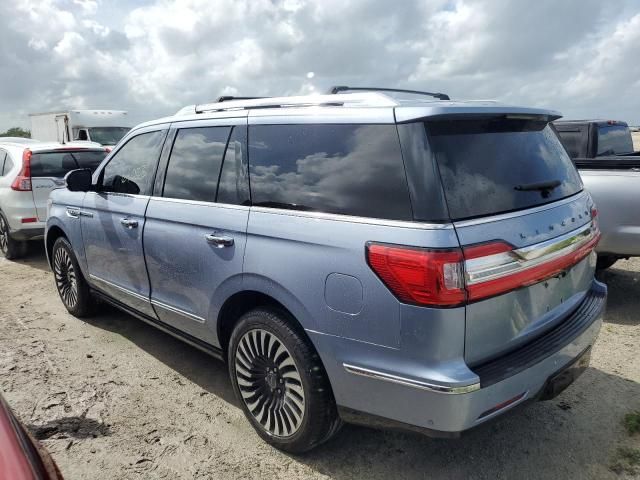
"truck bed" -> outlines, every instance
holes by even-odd
[[[573,160],[578,169],[613,170],[627,170],[640,169],[640,155],[635,154],[633,155],[621,155],[603,156],[592,158],[574,158]]]
[[[601,161],[586,165],[576,162],[585,187],[591,194],[598,210],[602,237],[597,249],[599,254],[620,257],[640,256],[640,210],[635,206],[640,205],[640,156],[635,159],[627,159],[622,166],[617,166]]]

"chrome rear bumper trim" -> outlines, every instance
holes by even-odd
[[[373,379],[385,381],[432,392],[444,394],[466,394],[480,389],[480,382],[469,385],[456,387],[428,383],[373,370],[344,363],[343,366],[348,373]]]

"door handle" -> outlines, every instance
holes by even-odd
[[[230,236],[214,234],[206,234],[205,237],[206,241],[217,248],[229,247],[234,245],[234,239]]]
[[[136,220],[131,220],[127,218],[121,218],[120,223],[128,229],[138,228],[138,221]]]

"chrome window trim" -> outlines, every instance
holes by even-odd
[[[206,321],[206,319],[177,308],[166,304],[151,298],[151,303],[154,307],[158,307],[173,313],[175,313],[188,318],[191,320],[204,324]]]
[[[472,285],[492,280],[530,269],[574,252],[595,238],[599,233],[597,227],[592,222],[579,228],[552,239],[508,252],[491,255],[476,259],[465,260],[465,275],[467,284]]]
[[[163,202],[168,203],[173,203],[198,206],[229,208],[230,209],[244,210],[246,211],[250,209],[250,206],[244,205],[240,205],[217,202],[211,202],[194,200],[171,198],[172,197],[151,196],[151,200]]]
[[[150,303],[149,298],[145,296],[132,291],[128,289],[115,284],[109,281],[103,279],[93,274],[89,274],[90,279],[106,285],[116,289],[137,299]]]
[[[344,369],[349,373],[377,380],[385,381],[410,387],[442,394],[464,394],[480,390],[480,383],[478,382],[464,386],[450,386],[434,384],[415,380],[362,367],[352,365],[343,362]]]
[[[500,221],[518,217],[523,217],[527,215],[536,213],[552,209],[581,199],[589,195],[586,190],[582,190],[581,192],[566,198],[554,202],[539,206],[507,213],[490,216],[474,219],[458,221],[454,221],[453,224],[457,227],[464,227],[478,225]]]
[[[90,191],[85,193],[88,193],[86,194],[103,195],[111,195],[121,197],[133,198],[144,199],[148,199],[153,198],[149,195],[132,194],[116,192],[101,191],[101,192]]]
[[[404,228],[431,230],[448,230],[453,229],[453,224],[449,223],[427,223],[423,222],[394,220],[354,216],[321,212],[314,212],[265,207],[260,207],[252,206],[250,209],[252,212],[292,216],[343,222],[377,225]]]

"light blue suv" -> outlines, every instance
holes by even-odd
[[[134,127],[92,175],[79,169],[66,176],[67,187],[51,193],[45,243],[59,294],[68,311],[79,317],[90,314],[97,300],[106,301],[228,363],[234,390],[251,424],[265,441],[291,453],[308,450],[332,437],[344,421],[416,429],[435,436],[456,436],[529,400],[551,398],[573,381],[588,365],[590,348],[597,337],[606,300],[606,286],[593,280],[598,236],[597,212],[576,171],[548,123],[560,116],[554,111],[506,106],[491,102],[452,102],[443,94],[338,87],[333,94],[302,97],[241,99],[223,98],[217,103],[187,107],[174,116]]]

